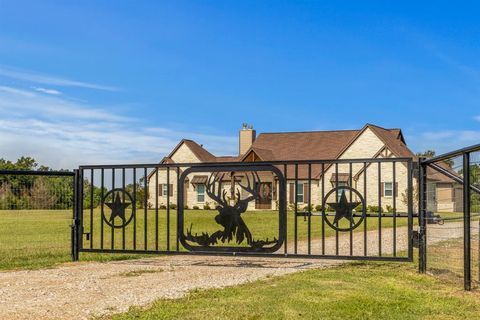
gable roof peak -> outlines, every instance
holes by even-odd
[[[184,144],[190,149],[201,162],[215,162],[216,158],[216,157],[204,148],[204,147],[193,140],[187,139],[182,139],[167,157],[168,158],[172,158],[172,157],[179,148]]]

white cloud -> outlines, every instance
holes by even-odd
[[[442,130],[438,131],[431,131],[420,133],[416,135],[407,136],[407,141],[412,150],[416,151],[435,150],[439,154],[476,144],[480,141],[480,131],[474,130]]]
[[[474,120],[475,120],[480,122],[480,115],[476,116],[475,115]]]
[[[20,116],[27,116],[33,114],[37,117],[48,116],[61,116],[80,119],[93,119],[108,120],[112,121],[117,120],[127,120],[128,118],[119,115],[113,114],[101,108],[96,108],[63,98],[55,96],[47,96],[31,91],[5,86],[0,86],[0,110],[6,114],[11,113]]]
[[[54,89],[50,89],[39,87],[34,87],[33,89],[39,92],[46,93],[44,94],[56,95],[60,95],[63,94],[59,91]]]
[[[82,164],[145,163],[156,163],[164,156],[183,138],[190,138],[204,144],[209,151],[215,154],[236,154],[237,138],[189,132],[180,132],[166,127],[146,127],[141,125],[140,119],[132,119],[120,114],[113,113],[107,108],[96,107],[70,100],[62,96],[55,96],[40,94],[32,90],[26,90],[10,87],[0,86],[0,152],[0,157],[14,160],[23,155],[33,156],[39,163],[56,168],[74,168]]]
[[[0,66],[0,75],[6,77],[19,80],[42,84],[49,85],[69,87],[77,87],[91,89],[110,91],[118,91],[119,89],[115,87],[79,81],[48,75],[18,69],[4,66]]]

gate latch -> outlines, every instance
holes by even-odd
[[[412,234],[413,246],[415,248],[419,248],[420,240],[420,235],[418,231],[414,230]]]

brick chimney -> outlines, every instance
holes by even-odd
[[[242,128],[239,133],[239,155],[244,155],[247,151],[252,145],[255,140],[256,136],[256,132],[253,128],[253,125],[247,125],[247,123],[243,123]]]

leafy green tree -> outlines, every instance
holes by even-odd
[[[145,178],[143,177],[141,178],[140,178],[138,182],[135,183],[135,193],[133,192],[134,186],[134,184],[129,184],[125,187],[126,191],[130,193],[134,198],[135,204],[136,202],[136,207],[140,209],[143,209],[145,204],[145,197],[146,195],[148,200],[148,190],[145,190],[144,185]]]
[[[53,177],[25,175],[0,175],[0,207],[8,209],[63,209],[72,208],[73,204],[73,183],[72,178],[66,177]],[[26,170],[49,171],[53,170],[46,166],[39,166],[33,157],[21,157],[15,162],[0,158],[0,170]]]
[[[417,152],[416,155],[417,156],[419,157],[432,158],[436,155],[436,151],[432,150],[428,150],[421,152]]]
[[[97,208],[101,203],[102,197],[102,188],[96,187],[95,185],[91,185],[90,181],[86,180],[84,180],[84,194],[83,205],[84,209],[90,208],[92,204],[92,199],[93,201],[93,208]],[[104,196],[108,191],[104,186],[103,191]],[[92,187],[93,189],[93,200],[92,197]]]
[[[434,150],[427,150],[423,152],[417,152],[416,155],[417,157],[432,158],[436,155],[436,151]],[[453,159],[449,159],[442,161],[445,163],[451,168],[453,167],[454,163]]]

